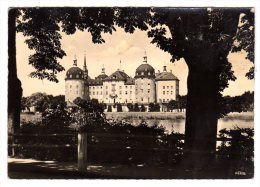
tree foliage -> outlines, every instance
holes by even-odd
[[[33,93],[31,96],[26,97],[22,97],[21,108],[21,110],[25,110],[26,109],[30,111],[30,107],[35,107],[35,111],[39,112],[43,112],[47,109],[54,109],[58,107],[59,106],[63,108],[66,106],[65,97],[64,95],[52,96],[54,95],[47,95],[46,93],[36,92],[37,93]]]
[[[219,161],[221,165],[225,165],[230,167],[229,168],[233,173],[230,174],[233,175],[238,171],[243,172],[247,175],[252,177],[254,172],[254,130],[250,128],[237,128],[239,127],[232,129],[228,130],[226,129],[222,129],[219,136],[222,138],[231,138],[231,141],[222,141],[221,145],[218,148]]]
[[[251,10],[247,10],[247,12],[241,16],[241,25],[238,26],[238,30],[235,40],[236,38],[236,45],[233,46],[232,52],[237,52],[242,50],[246,51],[247,54],[246,59],[247,59],[253,63],[254,63],[254,59],[255,55],[254,56],[255,47],[254,49],[255,41],[255,29],[254,25],[255,21],[254,16],[254,11],[252,8]],[[249,79],[253,79],[254,77],[254,66],[252,66],[249,70],[249,71],[246,75]]]
[[[74,129],[81,132],[82,131],[86,131],[98,125],[104,124],[105,120],[104,109],[103,105],[99,103],[97,99],[87,100],[82,99],[78,97],[74,100],[74,103],[79,107],[72,108],[71,112],[71,116],[72,118],[71,123]]]

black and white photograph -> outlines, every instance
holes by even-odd
[[[6,134],[7,174],[8,180],[19,179],[131,179],[182,179],[220,179],[253,180],[255,176],[255,104],[255,46],[256,8],[252,6],[239,7],[235,5],[227,7],[206,6],[202,7],[154,6],[63,6],[37,6],[29,7],[25,6],[9,7],[7,13],[8,44],[6,49],[7,55],[7,110]]]

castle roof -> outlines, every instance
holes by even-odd
[[[134,85],[135,83],[135,79],[130,77],[129,79],[128,77],[125,83],[125,85]]]
[[[84,79],[84,71],[78,67],[77,66],[73,66],[75,67],[71,67],[66,73],[66,77],[65,80],[74,79]]]
[[[154,78],[155,74],[155,72],[154,68],[150,65],[146,63],[147,64],[142,64],[136,69],[136,73],[135,78]]]
[[[97,76],[96,79],[102,80],[108,77],[109,76],[105,74],[101,74]]]
[[[155,76],[155,80],[158,81],[174,80],[179,80],[177,77],[170,72],[169,72],[163,71],[165,72],[156,73]]]
[[[117,71],[111,74],[111,75],[104,79],[104,81],[110,81],[114,80],[121,81],[125,81],[129,78],[130,78],[126,73],[120,70],[117,70]]]

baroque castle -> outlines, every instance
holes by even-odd
[[[143,63],[136,69],[134,78],[127,75],[123,70],[119,69],[110,75],[108,76],[105,72],[105,68],[103,67],[100,75],[99,75],[93,79],[89,77],[86,62],[86,55],[84,55],[84,64],[82,69],[77,66],[77,59],[74,60],[73,65],[66,73],[65,84],[65,100],[69,106],[74,106],[73,101],[78,97],[88,100],[89,99],[97,99],[100,103],[104,103],[108,106],[109,105],[115,106],[115,104],[120,103],[123,107],[123,111],[128,111],[127,106],[126,108],[127,103],[138,103],[139,105],[143,105],[148,109],[149,103],[160,103],[160,111],[166,111],[166,105],[171,100],[175,100],[179,94],[179,79],[174,75],[166,70],[166,66],[163,66],[163,71],[156,73],[154,68],[148,64],[146,54],[143,58]]]

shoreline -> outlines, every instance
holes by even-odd
[[[185,112],[105,112],[106,118],[109,119],[119,120],[128,119],[146,119],[165,120],[184,120],[185,118]],[[244,112],[238,113],[238,112],[229,113],[229,114],[223,118],[221,118],[219,119],[226,120],[252,120],[253,122],[254,118],[254,112]]]
[[[109,119],[118,120],[128,120],[132,119],[149,120],[185,120],[185,112],[105,112],[106,117],[109,121]],[[250,121],[254,121],[254,112],[243,112],[239,113],[235,112],[234,113],[230,113],[226,116],[223,118],[219,118],[222,120],[239,120]],[[21,121],[25,121],[28,122],[28,121],[33,122],[41,121],[42,118],[41,113],[35,114],[29,114],[21,113]]]

